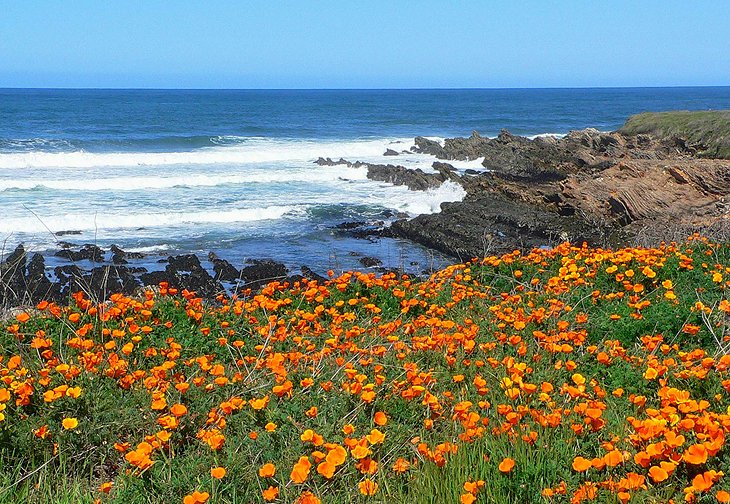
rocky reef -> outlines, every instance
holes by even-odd
[[[730,160],[700,157],[701,143],[677,132],[665,135],[633,134],[622,131],[609,132],[587,129],[571,132],[563,137],[545,136],[532,139],[513,135],[504,130],[495,138],[485,138],[474,132],[470,137],[447,139],[443,144],[421,137],[416,137],[413,151],[433,155],[444,161],[434,164],[433,174],[391,165],[367,165],[368,177],[420,190],[435,186],[448,179],[460,183],[468,193],[462,202],[443,203],[440,213],[398,220],[386,231],[389,235],[408,239],[463,260],[492,253],[552,245],[565,240],[597,246],[613,246],[644,241],[655,243],[683,238],[695,231],[714,233],[716,239],[727,239],[728,199],[730,192]],[[458,173],[447,161],[482,159],[485,172]]]
[[[104,300],[114,293],[133,294],[145,286],[156,286],[163,281],[176,289],[194,291],[203,298],[212,299],[222,293],[246,295],[273,281],[278,281],[294,283],[305,278],[321,281],[325,279],[304,265],[299,273],[292,273],[283,264],[270,259],[250,260],[241,270],[211,252],[205,262],[193,254],[170,256],[154,262],[164,269],[149,269],[139,264],[149,264],[149,259],[142,254],[126,252],[114,244],[106,251],[95,245],[88,244],[77,248],[66,246],[54,254],[58,266],[48,268],[43,254],[35,253],[30,256],[20,244],[0,262],[0,307],[36,303],[42,300],[65,302],[73,292],[83,291],[93,299]]]

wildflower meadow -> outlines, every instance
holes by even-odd
[[[730,246],[694,237],[683,243],[647,248],[600,249],[566,243],[551,249],[494,256],[453,265],[423,280],[392,274],[332,273],[328,282],[271,283],[260,291],[204,301],[193,292],[178,291],[165,284],[134,297],[118,295],[99,303],[79,291],[67,307],[46,302],[14,312],[0,323],[0,502],[201,503],[395,503],[730,502],[730,454],[724,445],[730,426]]]

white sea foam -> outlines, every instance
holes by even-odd
[[[430,191],[411,191],[404,187],[367,180],[367,168],[352,168],[344,165],[319,166],[312,163],[319,157],[398,165],[432,172],[433,156],[410,152],[411,140],[375,139],[347,142],[220,138],[221,147],[204,148],[189,152],[150,153],[22,152],[0,154],[0,237],[19,235],[23,241],[53,248],[54,231],[81,230],[80,240],[140,240],[162,243],[184,242],[217,230],[240,229],[242,234],[298,225],[288,221],[318,218],[306,210],[329,205],[386,207],[410,215],[439,212],[442,202],[462,200],[466,193],[460,185],[449,181]],[[481,159],[467,162],[449,162],[459,170],[482,169]],[[142,247],[129,251],[153,252],[167,249]],[[399,156],[383,157],[388,147],[400,152]],[[237,200],[248,208],[232,208]],[[292,182],[292,186],[275,185]]]
[[[44,152],[40,151],[8,153],[0,153],[0,168],[12,169],[23,168],[81,168],[142,166],[268,163],[286,161],[312,161],[321,156],[352,159],[382,155],[386,148],[396,141],[412,142],[412,139],[384,139],[353,141],[325,141],[268,139],[253,137],[249,141],[218,147],[204,148],[186,152],[130,152],[94,153],[82,151],[66,152]]]
[[[376,196],[370,200],[386,207],[405,212],[413,216],[421,214],[428,214],[441,212],[441,203],[460,201],[466,196],[466,192],[460,184],[450,181],[446,181],[439,186],[425,191],[411,191],[402,186],[390,188],[391,190],[380,194],[380,199]]]
[[[33,233],[56,232],[66,230],[88,231],[186,226],[201,224],[221,224],[279,219],[286,216],[303,217],[306,207],[299,205],[293,206],[270,206],[263,208],[252,208],[211,211],[126,214],[69,214],[44,216],[40,219],[35,216],[5,218],[0,222],[0,235],[18,232]]]
[[[24,179],[17,178],[0,179],[0,191],[17,190],[47,189],[77,191],[131,191],[165,189],[180,187],[211,187],[230,184],[244,184],[290,182],[324,183],[339,180],[365,180],[368,172],[362,168],[350,168],[346,166],[324,167],[313,166],[302,169],[253,170],[237,174],[204,174],[196,173],[184,176],[136,176],[92,178],[87,175],[83,177],[75,176],[62,179],[32,178]]]
[[[134,247],[129,247],[125,248],[125,252],[134,253],[141,253],[145,254],[149,253],[162,252],[170,250],[170,245],[161,244],[159,245],[148,246]]]
[[[562,133],[540,133],[542,134],[529,135],[525,137],[532,140],[538,138],[550,137],[557,138],[562,138],[566,136],[566,134]]]

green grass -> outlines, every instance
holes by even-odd
[[[662,138],[677,136],[686,139],[689,144],[696,145],[700,148],[699,155],[703,157],[730,159],[730,110],[720,111],[689,111],[647,112],[631,116],[619,131],[628,135],[649,134]]]

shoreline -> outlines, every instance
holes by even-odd
[[[566,241],[605,247],[678,241],[699,231],[719,241],[730,238],[729,211],[725,198],[730,192],[730,160],[710,158],[701,138],[684,136],[670,114],[639,117],[644,133],[627,130],[603,132],[593,129],[573,131],[561,137],[552,136],[520,137],[503,130],[496,138],[485,138],[474,131],[470,137],[445,139],[443,143],[417,136],[410,151],[385,151],[396,164],[381,164],[319,157],[314,163],[321,167],[344,167],[366,170],[368,179],[423,193],[451,183],[465,192],[462,201],[441,203],[441,212],[396,219],[387,227],[383,222],[346,221],[334,226],[333,231],[354,240],[404,240],[461,262],[491,254],[553,246]],[[177,288],[197,291],[203,297],[212,299],[219,294],[255,290],[272,281],[324,280],[323,272],[313,271],[308,264],[295,271],[276,258],[257,258],[235,265],[212,252],[202,258],[194,254],[170,255],[155,261],[141,253],[126,252],[113,244],[108,251],[87,243],[79,248],[65,246],[54,253],[55,264],[49,276],[44,255],[27,253],[21,245],[0,262],[0,306],[48,296],[53,300],[67,299],[74,288],[84,288],[102,298],[115,291],[127,294],[164,281]],[[410,152],[435,156],[431,172],[397,165],[398,156]],[[406,268],[386,268],[377,256],[361,255],[358,259],[364,271],[405,273]],[[448,162],[482,159],[483,170],[458,169]],[[650,126],[652,120],[672,120],[673,128],[665,135],[660,125]],[[707,115],[690,116],[693,127]],[[635,115],[626,124],[637,123]],[[688,114],[679,112],[686,123]]]

